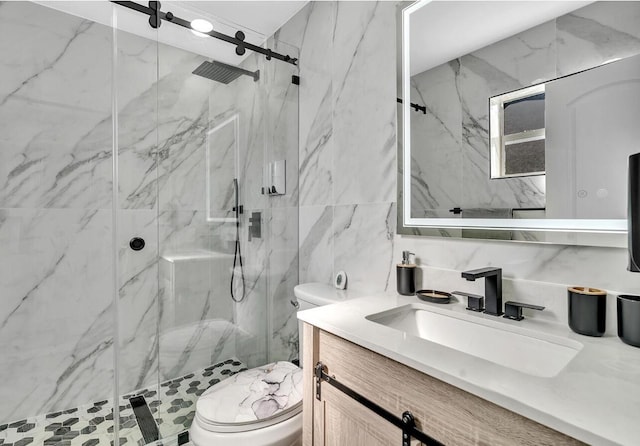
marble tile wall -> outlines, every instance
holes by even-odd
[[[3,124],[0,148],[0,295],[0,420],[7,421],[75,406],[80,402],[105,399],[113,393],[114,320],[112,310],[113,291],[112,218],[111,30],[103,26],[26,2],[3,2],[0,6],[0,119]],[[92,48],[92,64],[84,63],[87,48]]]
[[[387,140],[395,138],[395,125],[388,126],[387,116],[395,111],[395,5],[390,2],[312,2],[284,27],[299,33],[299,41],[290,40],[301,50],[300,131],[300,282],[318,281],[331,284],[334,273],[343,268],[349,276],[349,286],[366,290],[395,292],[395,266],[405,249],[415,252],[423,272],[422,285],[451,291],[455,288],[481,292],[482,282],[472,283],[460,278],[460,271],[489,265],[503,267],[506,296],[548,306],[551,310],[543,316],[557,322],[566,320],[566,285],[583,285],[600,287],[609,291],[609,324],[611,329],[613,296],[618,292],[640,293],[637,276],[626,271],[626,250],[615,248],[402,236],[395,234],[395,145],[387,146]],[[634,42],[638,31],[625,25],[637,20],[636,6],[619,1],[620,13],[602,23],[594,20],[586,8],[572,17],[570,23],[578,21],[583,25],[558,24],[558,50],[570,43],[582,54],[589,48],[606,48],[598,53],[607,60],[612,42],[602,32],[617,22],[625,32],[614,33],[617,41]],[[364,138],[345,139],[345,134],[336,129],[345,122],[351,123],[354,137],[368,131],[378,135],[373,142]],[[452,143],[464,139],[459,132],[450,131],[434,118],[433,129],[440,125],[438,134],[448,134]],[[462,111],[454,108],[443,114],[443,122],[460,118]],[[369,54],[365,62],[360,57],[360,50],[376,46],[377,50]],[[442,68],[442,78],[454,76],[452,66]],[[347,194],[341,186],[352,181],[357,183]],[[347,157],[360,162],[355,165],[340,164]],[[355,86],[360,83],[368,88],[367,94]],[[474,64],[478,72],[488,64]],[[350,59],[349,68],[344,68],[347,55]]]
[[[300,123],[299,148],[300,195],[299,282],[317,281],[331,283],[335,272],[345,269],[350,286],[372,290],[389,287],[389,267],[395,232],[395,137],[395,2],[359,2],[311,2],[280,31],[300,50]]]
[[[638,2],[596,2],[592,4],[412,77],[412,101],[427,105],[427,114],[412,113],[412,191],[412,216],[427,216],[442,213],[455,206],[466,208],[496,208],[545,207],[545,185],[544,176],[489,181],[489,129],[488,108],[486,98],[596,66],[606,61],[640,53],[640,41],[637,30],[640,8]]]

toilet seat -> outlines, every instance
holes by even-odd
[[[253,430],[260,429],[280,423],[302,412],[302,401],[289,410],[278,415],[264,420],[257,420],[253,422],[243,423],[217,423],[200,416],[197,412],[196,414],[199,424],[202,428],[210,432],[231,433],[243,432]]]
[[[302,369],[289,362],[281,361],[241,372],[211,387],[201,395],[196,404],[196,418],[200,427],[209,432],[229,433],[250,431],[275,425],[298,415],[302,410]]]

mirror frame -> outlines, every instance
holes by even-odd
[[[399,130],[397,140],[398,153],[397,192],[397,233],[405,235],[436,236],[442,237],[465,238],[496,239],[495,235],[496,231],[513,231],[521,234],[521,239],[512,241],[577,245],[626,247],[627,219],[488,219],[432,218],[415,218],[411,216],[411,175],[403,175],[404,171],[411,172],[410,139],[410,119],[403,118],[410,115],[410,100],[397,103],[397,125]],[[410,49],[408,44],[410,39],[410,14],[434,0],[401,1],[397,7],[396,15],[397,59],[397,86],[398,98],[410,98]],[[470,237],[452,236],[448,230],[468,229],[473,230],[474,235]],[[553,240],[538,240],[549,232],[554,233]]]

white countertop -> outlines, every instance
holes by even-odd
[[[640,349],[624,344],[615,335],[596,338],[574,334],[568,326],[535,319],[535,315],[518,322],[467,311],[459,303],[446,305],[423,302],[415,297],[379,294],[299,312],[298,319],[427,374],[591,445],[640,445]],[[366,319],[369,315],[411,303],[418,303],[426,309],[441,313],[456,314],[468,319],[468,315],[580,342],[584,346],[565,368],[551,378],[532,376],[440,345]]]

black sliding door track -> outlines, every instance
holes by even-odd
[[[160,2],[154,1],[149,1],[149,6],[145,6],[131,1],[117,1],[111,0],[111,2],[135,11],[148,15],[150,27],[159,28],[163,20],[188,29],[193,30],[189,21],[183,19],[174,15],[173,13],[160,11]],[[247,49],[261,54],[265,55],[267,60],[276,59],[289,63],[293,65],[297,65],[297,58],[295,58],[275,52],[270,49],[261,47],[244,41],[246,35],[241,31],[237,31],[233,37],[213,30],[206,33],[200,33],[232,44],[236,46],[236,54],[243,55]]]
[[[362,395],[341,383],[333,377],[326,373],[327,368],[319,361],[314,368],[316,399],[321,400],[321,383],[326,382],[335,388],[369,409],[392,424],[401,429],[403,433],[402,438],[402,446],[410,446],[411,438],[415,438],[427,446],[444,446],[444,444],[439,442],[416,427],[415,420],[413,416],[409,411],[405,411],[400,418]]]

